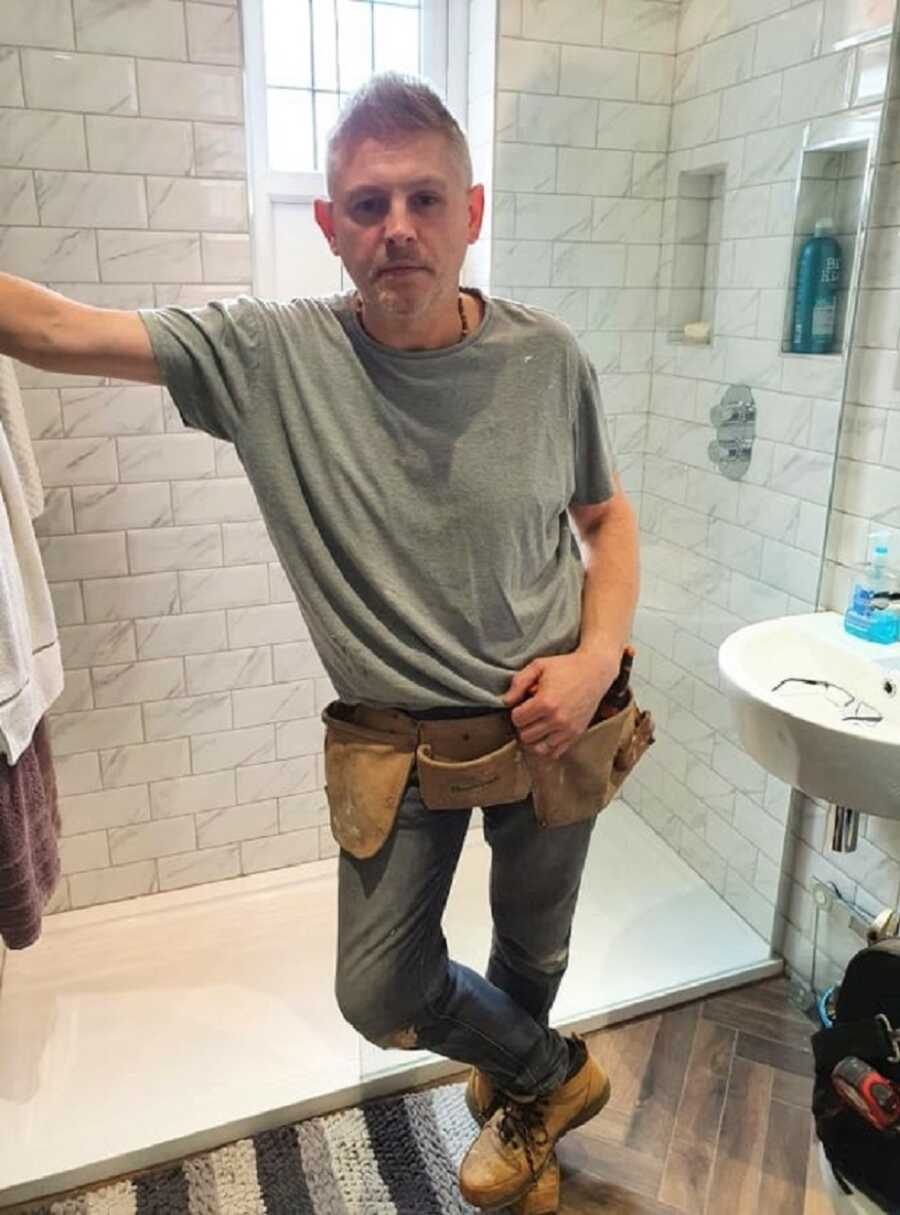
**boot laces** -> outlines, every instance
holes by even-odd
[[[545,1146],[549,1140],[544,1118],[546,1099],[538,1098],[531,1102],[520,1103],[508,1098],[503,1105],[503,1114],[498,1127],[499,1136],[504,1143],[514,1145],[520,1143],[525,1154],[532,1176],[536,1181],[538,1174],[534,1161],[533,1149]]]

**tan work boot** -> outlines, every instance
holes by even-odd
[[[536,1183],[519,1200],[509,1207],[510,1215],[556,1215],[559,1209],[561,1180],[559,1164],[554,1154]],[[466,1104],[474,1120],[482,1127],[492,1116],[502,1102],[502,1098],[488,1075],[477,1068],[472,1068],[465,1092]]]
[[[560,1200],[560,1167],[556,1156],[553,1152],[539,1179],[525,1195],[508,1207],[509,1215],[558,1215]]]
[[[566,1133],[593,1118],[606,1104],[610,1095],[610,1083],[607,1074],[590,1055],[581,1039],[574,1037],[585,1060],[571,1077],[550,1093],[527,1101],[506,1099],[490,1118],[463,1160],[460,1169],[460,1190],[465,1200],[485,1210],[498,1210],[523,1198],[541,1177],[552,1158],[556,1142]]]
[[[472,1117],[481,1128],[488,1121],[500,1104],[500,1100],[493,1082],[486,1073],[477,1068],[472,1067],[465,1091],[465,1102]]]

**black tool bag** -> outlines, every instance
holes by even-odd
[[[838,1098],[830,1076],[835,1065],[846,1056],[858,1056],[887,1078],[900,1084],[900,939],[890,938],[860,951],[851,960],[839,990],[832,1027],[817,1032],[812,1039],[816,1068],[813,1108],[817,1132],[837,1178],[846,1192],[860,1191],[887,1212],[900,1214],[900,1133],[879,1131]]]

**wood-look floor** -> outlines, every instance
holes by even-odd
[[[611,1074],[614,1095],[602,1114],[558,1145],[563,1170],[563,1215],[832,1215],[832,1204],[822,1191],[812,1150],[810,1033],[817,1027],[787,1001],[787,981],[778,978],[589,1035],[590,1047]]]

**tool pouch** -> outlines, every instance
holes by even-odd
[[[363,726],[339,716],[342,707],[339,701],[325,708],[322,717],[326,725],[325,752],[326,793],[329,806],[332,833],[339,846],[358,859],[367,859],[378,853],[391,831],[413,766],[416,744],[415,734],[392,733]]]
[[[543,827],[561,827],[595,816],[612,801],[628,774],[653,741],[653,725],[649,713],[639,711],[633,697],[628,705],[613,717],[593,722],[558,760],[539,755],[529,748],[522,748],[530,776],[536,818]]]
[[[433,745],[426,743],[419,746],[416,755],[420,792],[423,800],[429,809],[466,809],[475,806],[505,804],[524,800],[530,792],[530,779],[518,739],[514,737],[502,746],[482,756],[463,761],[452,761],[435,757]]]

